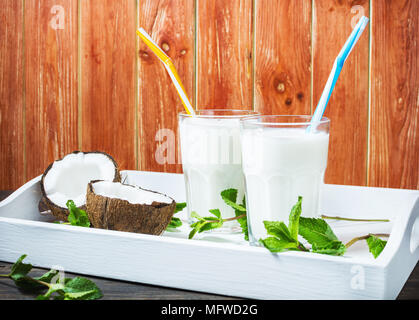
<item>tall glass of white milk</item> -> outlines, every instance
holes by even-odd
[[[185,113],[179,113],[179,125],[181,152],[187,199],[187,208],[190,224],[192,220],[190,215],[193,210],[201,216],[210,216],[209,209],[220,209],[223,219],[236,216],[234,210],[225,204],[220,195],[223,190],[233,188],[238,190],[237,202],[241,204],[244,196],[244,180],[241,159],[240,130],[239,125],[240,119],[256,115],[256,112],[243,110],[208,109],[196,111],[196,115],[189,115]],[[239,231],[240,227],[236,221],[225,222],[224,227],[213,231],[229,232]]]
[[[275,116],[257,116],[244,119],[240,123],[241,131],[242,161],[245,182],[250,244],[256,245],[260,239],[267,236],[263,221],[282,221],[287,224],[289,215],[293,205],[298,201],[298,196],[302,196],[302,217],[319,217],[319,206],[320,190],[322,185],[327,164],[329,136],[329,119],[323,117],[314,130],[306,130],[310,125],[311,116]]]

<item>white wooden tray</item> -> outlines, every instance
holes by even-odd
[[[40,198],[40,176],[27,183],[0,204],[0,261],[14,262],[22,254],[28,254],[27,260],[39,267],[61,266],[66,271],[103,277],[240,297],[264,299],[395,299],[419,259],[419,191],[409,190],[326,185],[322,193],[322,213],[331,216],[374,218],[390,218],[392,223],[375,223],[334,221],[329,222],[340,240],[347,241],[354,237],[371,233],[392,233],[385,249],[376,260],[369,252],[365,241],[354,244],[343,257],[339,257],[300,252],[289,252],[274,254],[263,248],[250,246],[243,240],[241,234],[228,235],[216,233],[201,234],[194,240],[187,240],[189,230],[186,224],[177,232],[165,232],[163,237],[53,224],[50,216],[41,216],[38,210],[38,202]],[[183,175],[133,171],[123,171],[126,182],[165,193],[179,202],[185,201]]]

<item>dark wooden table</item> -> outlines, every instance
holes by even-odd
[[[206,299],[210,300],[215,299],[235,299],[235,298],[189,291],[161,287],[121,281],[112,280],[94,277],[87,277],[96,283],[102,291],[104,295],[103,299],[130,299],[143,300],[154,299],[158,300],[163,299]],[[35,299],[36,295],[22,292],[16,288],[11,280],[4,278],[0,278],[0,300],[11,300],[20,299],[24,300],[28,299],[30,300]],[[397,299],[419,299],[419,263],[418,263],[409,278]],[[9,273],[12,264],[3,262],[0,262],[0,274],[5,274]],[[39,276],[44,273],[46,269],[34,268],[30,275]],[[11,193],[10,191],[0,191],[0,201]],[[68,273],[66,276],[72,277],[76,275]]]

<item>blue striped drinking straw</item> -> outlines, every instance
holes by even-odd
[[[359,21],[353,30],[334,62],[333,67],[314,113],[311,120],[310,125],[307,129],[307,132],[314,132],[316,128],[318,123],[322,118],[331,95],[343,66],[344,63],[358,40],[365,28],[369,20],[367,17],[363,16]]]

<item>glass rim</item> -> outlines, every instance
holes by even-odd
[[[267,126],[308,126],[311,124],[310,120],[312,119],[312,115],[257,115],[251,116],[240,120],[241,125]],[[276,119],[289,119],[293,117],[303,119],[307,119],[308,121],[283,122],[267,122],[262,120],[263,118]],[[316,122],[317,125],[326,124],[330,124],[330,119],[326,117],[322,117],[320,121]],[[254,121],[260,119],[263,121]]]
[[[201,109],[199,110],[195,110],[196,115],[189,114],[184,111],[180,112],[178,115],[183,118],[189,118],[194,117],[198,118],[217,119],[236,119],[260,116],[259,112],[253,110],[237,109]],[[213,114],[206,114],[211,113]]]

